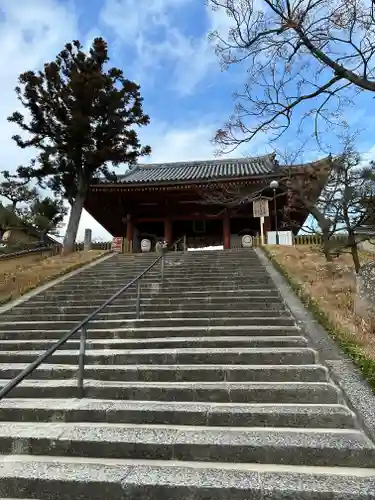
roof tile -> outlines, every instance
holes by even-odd
[[[227,159],[204,161],[155,164],[140,164],[126,174],[118,176],[118,182],[124,184],[136,184],[197,181],[248,177],[271,174],[273,173],[277,165],[274,154],[264,156],[251,158]]]

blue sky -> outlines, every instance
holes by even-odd
[[[10,138],[16,129],[5,118],[19,107],[13,90],[18,76],[22,71],[41,68],[43,63],[52,60],[66,42],[78,38],[87,48],[95,36],[101,36],[108,41],[112,64],[123,69],[126,76],[139,82],[144,96],[144,108],[151,118],[151,124],[139,134],[143,141],[151,145],[154,154],[146,161],[159,162],[213,158],[214,150],[211,139],[216,129],[221,126],[233,109],[232,93],[240,88],[246,77],[246,67],[242,65],[225,72],[221,71],[212,43],[207,40],[208,32],[217,28],[222,34],[228,30],[230,20],[223,11],[214,13],[205,4],[204,0],[19,0],[0,0],[0,30],[2,37],[2,63],[0,70],[2,85],[0,97],[0,169],[14,169],[29,158],[32,152],[19,150]],[[347,115],[354,127],[358,124],[363,128],[358,148],[372,156],[374,143],[371,131],[373,101],[364,96]],[[266,137],[262,136],[245,148],[238,150],[229,156],[237,156],[262,154],[271,150]],[[85,227],[92,227],[94,238],[106,238],[108,234],[87,214],[83,214],[78,237],[82,239]],[[280,149],[293,147],[296,140],[295,130],[291,130],[276,146]],[[310,157],[320,156],[312,143],[309,153]]]

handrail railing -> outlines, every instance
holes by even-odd
[[[161,261],[161,281],[163,284],[164,278],[164,253],[162,253],[154,262],[135,278],[124,286],[108,299],[99,307],[91,313],[75,327],[64,335],[52,346],[31,363],[13,379],[0,390],[0,400],[6,396],[17,386],[30,375],[48,358],[52,355],[79,331],[81,331],[80,340],[79,357],[77,381],[77,385],[82,397],[84,392],[84,375],[86,344],[86,338],[87,324],[91,321],[101,312],[127,290],[137,283],[137,297],[136,314],[138,319],[140,312],[140,288],[139,283],[142,278]],[[169,248],[178,243],[183,238],[181,238],[168,247]]]
[[[51,252],[55,255],[61,247],[57,244],[45,244],[47,245],[42,245],[31,248],[25,248],[20,250],[7,253],[0,253],[0,261],[10,260],[16,258],[30,255],[35,254],[47,252]]]

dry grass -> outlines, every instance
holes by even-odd
[[[343,255],[336,259],[333,264],[327,265],[324,257],[317,247],[301,246],[294,247],[281,247],[269,246],[267,250],[285,270],[293,281],[300,285],[303,289],[318,305],[323,312],[341,333],[342,340],[352,342],[360,347],[364,354],[371,359],[375,361],[375,337],[373,333],[373,326],[365,322],[355,314],[356,278],[352,260],[350,255]],[[375,254],[361,253],[361,263],[374,260]]]
[[[66,256],[59,256],[48,257],[45,255],[30,255],[0,262],[0,304],[16,298],[40,285],[80,267],[94,260],[108,252],[104,250],[92,250],[86,251],[76,252]]]

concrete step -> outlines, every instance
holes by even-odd
[[[270,278],[269,274],[265,272],[249,270],[240,274],[235,272],[222,272],[219,268],[208,271],[200,271],[196,272],[190,271],[173,273],[166,269],[164,273],[164,280],[171,283],[175,283],[184,282],[190,284],[195,284],[197,280],[202,279],[204,283],[219,283],[228,280],[248,281],[269,280]],[[111,272],[105,271],[88,276],[82,274],[82,281],[75,277],[64,280],[61,285],[69,283],[73,286],[86,286],[91,282],[98,282],[104,286],[111,286],[125,283],[133,280],[141,274],[141,272],[113,274]],[[148,272],[140,279],[144,282],[157,282],[161,280],[161,271],[154,273]]]
[[[145,318],[149,315],[162,316],[165,314],[176,315],[181,313],[188,316],[195,316],[211,314],[213,318],[223,314],[235,317],[240,314],[246,315],[259,313],[264,316],[289,314],[289,311],[284,304],[278,302],[269,304],[264,302],[252,303],[244,302],[237,304],[234,302],[226,304],[192,303],[181,304],[174,302],[165,305],[165,309],[149,301],[142,302],[141,307],[141,313]],[[57,305],[45,307],[41,309],[22,303],[7,311],[0,315],[1,321],[8,321],[8,318],[16,320],[26,319],[35,320],[40,318],[48,321],[50,316],[55,319],[60,315],[71,315],[77,318],[84,318],[90,313],[94,311],[95,307],[88,305],[74,306]],[[135,301],[133,300],[126,304],[121,305],[114,303],[106,307],[103,312],[98,314],[97,318],[118,318],[130,316],[132,317],[135,313]]]
[[[225,282],[219,281],[203,283],[200,285],[193,285],[185,281],[173,282],[166,280],[162,283],[158,280],[152,281],[140,281],[142,291],[153,290],[157,288],[165,293],[170,292],[175,294],[178,290],[182,293],[204,292],[213,291],[240,290],[244,289],[259,290],[265,289],[276,290],[272,282],[267,280],[256,282],[250,279],[239,281],[229,279]],[[95,282],[87,281],[85,285],[77,286],[68,283],[64,286],[60,285],[50,289],[54,294],[75,293],[81,292],[83,293],[90,292],[93,286],[98,287],[104,292],[114,292],[126,285],[126,280],[115,285],[103,285],[99,282]],[[132,291],[136,289],[135,284],[127,290]]]
[[[134,328],[141,327],[145,328],[150,327],[168,327],[173,326],[177,327],[181,326],[200,327],[204,326],[208,327],[213,326],[260,326],[264,325],[281,326],[290,326],[294,325],[294,319],[290,316],[282,316],[266,317],[253,315],[248,317],[224,317],[220,318],[202,317],[198,318],[180,317],[170,317],[146,319],[145,318],[135,319],[105,320],[91,320],[88,326],[88,330],[93,329],[103,329]],[[75,328],[77,321],[56,321],[18,321],[0,322],[0,331],[29,330],[69,330]]]
[[[255,296],[258,292],[262,295],[276,295],[276,290],[274,286],[263,285],[257,288],[249,284],[242,286],[231,285],[227,286],[211,287],[207,288],[203,286],[194,288],[182,286],[173,288],[156,283],[151,286],[141,286],[141,297],[154,297],[158,296],[165,297],[179,297],[184,298],[195,294],[199,296],[216,296],[218,295],[229,296],[236,293],[241,296],[249,294]],[[89,290],[82,289],[66,290],[56,290],[43,293],[43,298],[48,301],[57,298],[62,300],[69,299],[78,299],[85,297],[89,300],[96,298],[106,298],[110,297],[122,289],[122,286],[110,289],[105,289],[93,284]],[[123,292],[123,297],[134,297],[138,294],[136,287],[131,287]],[[39,299],[39,296],[35,297]]]
[[[251,285],[241,288],[237,288],[231,287],[227,289],[213,289],[209,290],[195,289],[168,290],[157,284],[149,288],[142,288],[141,293],[142,297],[152,297],[171,298],[178,297],[182,301],[194,296],[211,298],[220,297],[224,297],[228,298],[235,295],[242,297],[252,297],[263,296],[267,297],[278,296],[278,292],[272,287],[263,286],[260,288],[252,288]],[[50,290],[37,295],[33,298],[33,302],[56,300],[80,300],[84,296],[86,301],[90,301],[94,299],[98,299],[105,300],[115,294],[121,287],[117,289],[104,289],[97,287],[85,292],[79,290],[69,291],[57,291]],[[132,287],[124,292],[123,297],[137,296],[137,291],[136,287]]]
[[[13,455],[3,460],[0,470],[0,493],[13,498],[24,496],[26,491],[32,491],[32,499],[49,500],[55,497],[58,490],[58,500],[70,500],[75,497],[84,500],[160,500],[209,500],[213,499],[230,500],[373,500],[375,496],[374,490],[375,470],[370,468],[309,467],[299,466],[253,464],[146,460],[127,460],[113,459],[62,457],[57,461],[55,457],[43,456]]]
[[[215,282],[226,281],[228,278],[232,280],[251,280],[255,278],[269,277],[268,273],[263,270],[250,270],[239,272],[223,272],[218,269],[210,272],[195,272],[195,270],[186,270],[177,272],[173,272],[169,269],[165,269],[164,277],[167,282],[185,282],[193,284],[196,283],[197,279],[202,279],[203,282]],[[134,273],[125,273],[108,274],[108,270],[104,272],[99,272],[89,275],[81,273],[77,275],[88,281],[94,281],[98,282],[102,285],[110,285],[121,283],[128,279],[130,280]],[[156,272],[149,271],[142,279],[142,281],[158,281],[161,276],[160,271]],[[74,276],[63,282],[76,286],[86,285],[78,277]]]
[[[312,404],[342,404],[341,395],[337,387],[330,383],[324,382],[142,382],[123,382],[85,379],[84,390],[85,398],[149,401],[191,401],[198,402],[243,403]],[[75,379],[63,380],[30,380],[24,381],[8,394],[8,398],[80,398],[80,393],[77,388],[77,383]],[[0,379],[0,387],[5,386],[8,381]]]
[[[178,298],[181,303],[191,298],[197,298],[205,300],[209,302],[213,299],[220,297],[227,300],[233,297],[252,299],[261,297],[266,300],[271,297],[279,297],[278,292],[271,288],[262,287],[262,289],[251,289],[251,287],[246,287],[246,289],[214,290],[208,291],[184,291],[180,292],[176,291],[165,291],[155,286],[153,289],[146,289],[142,290],[141,298],[150,298],[169,299]],[[74,301],[79,301],[84,297],[86,302],[91,302],[95,300],[105,301],[119,290],[113,290],[104,291],[98,288],[84,294],[78,292],[70,293],[66,292],[62,293],[43,292],[32,299],[33,303],[53,301],[63,301],[67,300]],[[131,297],[136,297],[137,293],[136,289],[130,289],[125,292],[120,299],[125,300]]]
[[[170,275],[175,276],[181,275],[186,276],[190,274],[196,275],[199,274],[209,275],[213,270],[217,270],[222,275],[226,273],[239,275],[244,274],[265,274],[267,271],[262,264],[253,262],[249,263],[237,262],[231,264],[226,262],[206,263],[190,263],[182,261],[179,262],[175,261],[165,260],[164,267],[164,272]],[[150,264],[120,266],[111,264],[111,267],[97,266],[80,271],[86,275],[95,277],[95,270],[102,275],[106,271],[111,271],[111,276],[118,277],[126,273],[139,272],[143,272],[148,268]],[[146,274],[153,275],[159,275],[162,267],[160,262],[148,270]]]
[[[107,350],[114,349],[154,349],[163,348],[167,349],[180,348],[208,348],[247,347],[303,347],[307,346],[307,339],[301,336],[252,336],[243,336],[215,337],[182,337],[176,338],[172,337],[151,339],[88,339],[86,345],[88,349],[103,349]],[[56,342],[50,339],[30,340],[15,340],[2,340],[2,349],[6,351],[46,350]],[[63,350],[79,350],[80,341],[78,339],[66,342],[61,348]]]
[[[254,293],[238,294],[238,298],[233,294],[217,295],[213,296],[209,294],[201,296],[186,296],[155,294],[146,296],[142,293],[141,300],[141,304],[145,306],[151,304],[161,307],[171,304],[175,304],[183,306],[188,305],[195,305],[214,304],[216,307],[222,305],[232,305],[234,302],[241,306],[253,304],[262,304],[279,305],[283,303],[279,295],[272,291],[266,293]],[[112,295],[105,297],[83,298],[82,295],[78,298],[74,298],[70,295],[65,295],[59,298],[52,296],[48,299],[38,295],[24,303],[24,307],[34,307],[36,308],[54,306],[58,306],[62,307],[71,305],[88,307],[87,306],[100,307],[102,303]],[[136,301],[136,294],[128,294],[124,293],[110,305],[123,307],[123,305],[131,304],[135,305]]]
[[[252,267],[231,269],[224,269],[219,264],[216,268],[210,269],[206,268],[200,269],[194,265],[194,268],[187,267],[173,268],[166,266],[164,269],[164,277],[167,279],[180,281],[183,280],[192,281],[200,276],[203,280],[223,280],[229,277],[241,279],[263,277],[269,277],[269,273],[262,267],[256,268]],[[80,284],[78,277],[81,275],[88,279],[93,280],[99,279],[105,282],[110,282],[122,280],[125,276],[129,278],[137,272],[144,271],[144,268],[126,270],[117,272],[115,271],[109,273],[108,270],[102,270],[97,267],[97,272],[91,271],[91,273],[82,272],[68,280],[75,284]],[[159,279],[161,275],[161,268],[155,268],[150,270],[143,276],[142,280],[153,279]]]
[[[0,421],[57,422],[96,422],[191,426],[195,425],[249,427],[283,427],[306,428],[356,428],[356,417],[346,406],[340,405],[298,404],[249,404],[227,403],[171,402],[103,400],[83,399],[79,400],[45,399],[40,400],[28,399],[8,399],[0,402]]]
[[[221,365],[217,364],[207,365],[110,365],[89,365],[85,365],[85,378],[107,381],[184,382],[239,382],[244,381],[257,382],[329,382],[328,369],[319,364],[311,365]],[[77,376],[77,365],[42,364],[30,375],[29,379],[69,379]],[[5,379],[14,378],[19,372],[27,367],[26,363],[13,363],[0,363],[0,378]]]
[[[293,348],[236,348],[226,347],[224,353],[222,348],[186,348],[164,349],[139,349],[135,350],[119,349],[88,349],[86,357],[88,363],[117,364],[219,364],[308,364],[316,362],[316,352],[312,349],[303,347]],[[16,359],[20,362],[32,362],[36,356],[43,354],[44,350],[21,351],[9,351],[1,350],[0,355],[0,362],[11,362]],[[47,359],[45,363],[55,363],[72,364],[78,355],[78,350],[59,350]]]
[[[275,335],[279,336],[284,335],[300,335],[302,331],[296,326],[249,326],[236,326],[186,327],[180,326],[176,327],[170,325],[167,327],[124,328],[100,329],[94,328],[90,329],[89,336],[90,339],[113,339],[148,338],[173,337],[196,336],[218,336],[223,335],[228,336],[247,335],[268,336]],[[50,339],[59,340],[66,330],[51,330],[38,328],[40,329],[20,330],[8,330],[0,331],[0,339],[9,340],[21,340]],[[78,338],[78,332],[75,337]]]
[[[247,309],[243,310],[239,309],[235,310],[228,309],[216,310],[207,308],[198,310],[183,310],[179,307],[164,309],[148,310],[148,307],[142,307],[140,314],[141,319],[149,319],[167,317],[200,318],[204,318],[209,317],[213,318],[228,317],[234,318],[241,317],[270,317],[281,316],[286,317],[290,316],[289,312],[284,308],[274,309]],[[70,308],[66,312],[60,308],[55,308],[51,310],[39,311],[29,309],[27,313],[27,319],[30,321],[70,321],[79,322],[86,318],[88,314],[94,310],[93,308],[80,309]],[[102,321],[125,319],[135,319],[136,315],[135,307],[127,308],[124,311],[99,313],[95,318]],[[12,312],[7,313],[0,316],[1,322],[20,322],[24,321],[26,316],[25,312],[20,313],[17,308]]]
[[[38,423],[32,427],[26,422],[0,423],[0,453],[9,454],[16,450],[21,454],[63,456],[116,458],[124,459],[182,460],[207,462],[268,463],[288,465],[360,467],[375,467],[375,447],[363,433],[354,429],[302,429],[280,428],[250,428],[194,426],[174,426],[123,424],[77,423]]]
[[[326,467],[314,467],[247,464],[223,464],[217,463],[121,460],[63,457],[57,462],[52,457],[20,455],[7,458],[0,470],[0,491],[18,498],[23,491],[33,491],[33,499],[37,496],[43,500],[51,500],[59,491],[59,500],[70,500],[79,494],[80,500],[102,500],[107,497],[113,500],[157,500],[161,498],[168,500],[179,500],[183,499],[196,500],[208,499],[233,500],[266,500],[265,492],[270,500],[282,499],[287,500],[366,500],[373,499],[373,485],[375,470],[369,469]]]

